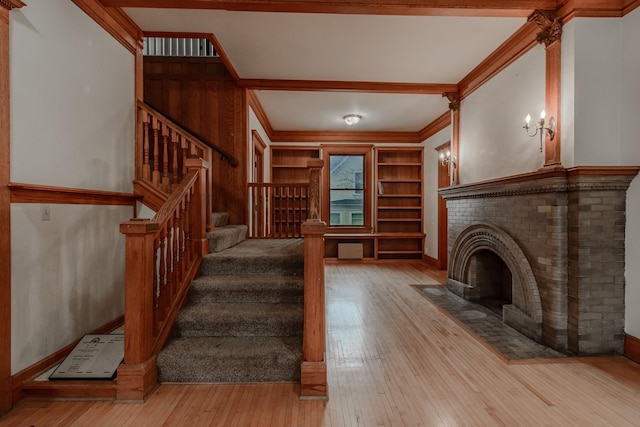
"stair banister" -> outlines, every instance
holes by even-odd
[[[304,239],[304,321],[303,344],[303,361],[301,367],[301,398],[310,399],[327,399],[326,345],[325,296],[324,263],[324,235],[326,231],[326,223],[320,219],[320,190],[321,174],[324,163],[322,159],[313,159],[308,162],[309,174],[309,219],[302,224],[302,232]]]
[[[176,316],[185,299],[189,285],[198,270],[203,254],[209,251],[206,236],[206,178],[209,164],[201,159],[187,159],[186,163],[187,173],[153,219],[134,219],[120,225],[120,232],[126,235],[125,252],[125,320],[124,330],[125,340],[124,363],[118,368],[117,381],[117,399],[123,401],[142,401],[157,385],[156,356],[168,338]]]

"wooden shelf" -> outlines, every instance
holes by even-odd
[[[394,147],[376,148],[376,179],[377,187],[375,214],[375,232],[376,238],[375,245],[376,259],[393,259],[422,258],[424,237],[423,228],[423,209],[422,205],[423,189],[423,149],[411,147],[402,148]]]

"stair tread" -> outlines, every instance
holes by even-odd
[[[275,319],[301,315],[303,314],[303,308],[302,304],[296,303],[263,303],[249,302],[213,303],[209,302],[190,305],[186,305],[181,311],[178,317],[201,314],[213,319],[230,318],[242,317],[244,319],[249,320],[261,317],[268,316]]]
[[[190,337],[188,338],[176,338],[170,341],[158,357],[159,376],[160,382],[235,382],[298,381],[300,377],[300,364],[302,360],[302,339],[298,337]]]
[[[190,286],[231,289],[243,289],[254,290],[257,288],[294,288],[303,287],[303,277],[296,275],[285,275],[275,274],[271,275],[261,274],[250,274],[242,275],[224,274],[226,275],[204,276],[200,276],[194,280]]]

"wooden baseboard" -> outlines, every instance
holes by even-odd
[[[440,262],[439,260],[428,255],[424,254],[423,254],[422,258],[424,262],[433,267],[439,269],[441,269]]]
[[[308,362],[304,361],[301,366],[301,380],[300,399],[306,399],[323,400],[328,398],[327,371],[326,362]]]
[[[11,409],[13,405],[12,397],[11,378],[7,377],[0,379],[0,416],[7,412]]]
[[[640,338],[635,337],[631,335],[625,334],[624,339],[624,355],[635,362],[640,363]]]
[[[45,386],[34,387],[26,387],[34,378],[50,369],[55,365],[61,362],[70,353],[80,340],[79,339],[47,357],[15,374],[11,378],[13,401],[14,405],[29,395],[34,396],[34,388],[41,388]],[[121,316],[89,333],[98,334],[104,334],[112,331],[123,325],[124,321],[124,316]],[[52,394],[51,390],[45,388],[48,394]],[[26,388],[30,388],[27,393]]]

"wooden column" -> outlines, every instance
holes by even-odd
[[[451,156],[452,162],[450,166],[450,184],[455,185],[459,184],[459,174],[458,170],[459,158],[459,142],[460,120],[460,96],[458,92],[446,92],[442,95],[449,100],[449,108],[451,112],[452,138],[451,136]]]
[[[157,372],[155,358],[152,354],[153,328],[154,254],[154,239],[159,229],[158,224],[145,220],[134,220],[121,224],[120,231],[126,235],[125,263],[125,345],[124,364],[118,368],[117,381],[117,399],[123,401],[143,401],[145,396],[157,385]]]
[[[561,168],[561,46],[562,26],[555,11],[546,11],[536,10],[527,19],[536,23],[541,31],[536,35],[537,42],[545,44],[546,56],[546,76],[545,99],[545,108],[547,120],[546,127],[553,116],[555,120],[555,132],[553,140],[549,138],[549,134],[545,131],[545,168]]]
[[[0,0],[0,253],[4,254],[0,258],[0,415],[10,410],[13,404],[12,395],[11,372],[11,258],[11,249],[10,192],[8,185],[10,181],[10,24],[10,11],[14,8],[19,8],[25,5],[19,0]]]
[[[207,212],[207,196],[208,190],[207,183],[209,163],[202,159],[189,158],[185,160],[186,166],[189,172],[197,168],[199,173],[197,182],[195,184],[195,190],[191,201],[192,207],[192,218],[191,222],[193,226],[191,239],[193,243],[194,252],[200,256],[206,255],[209,251],[209,243],[206,236],[207,226],[207,217],[211,219],[211,212]]]
[[[301,367],[301,399],[326,399],[328,395],[326,361],[325,285],[324,274],[324,235],[326,231],[326,223],[320,219],[320,185],[323,160],[310,160],[308,164],[309,170],[309,219],[301,225],[301,231],[304,238],[304,320],[303,343],[303,361]]]

